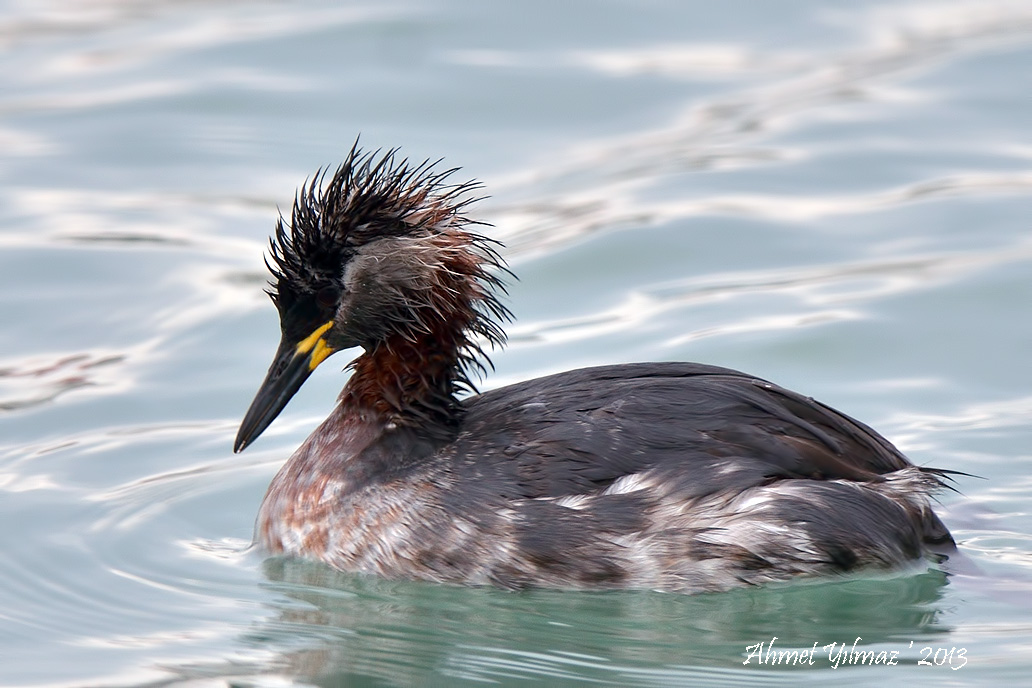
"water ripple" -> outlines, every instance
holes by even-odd
[[[951,140],[911,135],[922,120],[949,113],[997,63],[967,72],[936,68],[1028,41],[1032,20],[1029,4],[988,1],[820,10],[828,23],[847,22],[861,46],[766,48],[761,41],[633,44],[607,36],[553,49],[494,47],[495,30],[458,6],[410,7],[150,2],[16,2],[0,20],[7,90],[0,98],[4,214],[0,239],[7,265],[22,275],[2,300],[28,326],[5,339],[22,350],[0,361],[0,516],[9,526],[0,567],[0,616],[12,629],[11,680],[83,685],[422,683],[429,679],[508,683],[533,680],[628,685],[759,684],[827,678],[827,673],[741,671],[745,645],[776,635],[800,646],[854,632],[875,646],[936,637],[978,643],[983,667],[1010,651],[1005,671],[1016,671],[1029,624],[1011,618],[1030,589],[1027,429],[1032,403],[1019,380],[1004,388],[965,385],[963,364],[890,371],[882,381],[855,383],[876,400],[902,444],[936,454],[936,464],[987,474],[991,482],[964,481],[965,498],[945,496],[947,521],[990,581],[927,571],[689,598],[650,594],[510,593],[348,577],[304,562],[262,561],[249,548],[252,519],[272,473],[324,409],[287,415],[245,456],[230,454],[233,418],[267,363],[275,316],[262,294],[264,233],[298,181],[294,171],[359,129],[407,146],[454,141],[457,116],[477,118],[476,136],[547,141],[540,159],[486,181],[495,199],[477,210],[511,246],[508,256],[537,272],[564,247],[588,248],[545,276],[538,316],[512,328],[517,377],[554,362],[566,343],[581,363],[605,337],[652,335],[664,352],[731,333],[776,333],[864,319],[904,319],[916,311],[901,295],[927,295],[937,308],[962,307],[956,326],[1018,341],[1015,326],[996,333],[1006,309],[1023,303],[1009,276],[1024,271],[1032,257],[1015,202],[1032,191],[1032,149],[981,112]],[[697,217],[748,230],[730,237],[690,235],[737,251],[719,264],[672,254],[660,275],[618,251],[629,273],[555,318],[555,286],[576,289],[574,270],[601,271],[590,238],[613,230],[633,230],[647,259],[701,226]],[[553,119],[541,130],[516,119],[547,103],[556,77],[600,95],[664,90],[620,110],[632,133],[586,135]],[[348,52],[426,42],[413,66],[307,60],[337,39],[328,29],[352,25],[343,36],[385,34]],[[482,111],[482,98],[500,97],[514,71],[541,93],[525,112]],[[890,357],[923,357],[927,338],[953,343],[923,315]],[[872,145],[892,169],[835,176],[865,159]],[[1005,204],[1016,231],[978,222]],[[927,414],[897,399],[918,393],[938,398]],[[67,332],[79,338],[55,352],[40,346]],[[957,208],[971,211],[954,225],[931,225]],[[897,680],[898,674],[843,676],[843,681]],[[980,596],[988,589],[1007,606],[990,610]],[[620,120],[600,117],[597,132],[621,129]],[[505,162],[506,147],[491,145],[484,157]],[[983,321],[965,317],[988,304],[996,311]],[[73,315],[94,329],[68,327]]]
[[[1007,246],[990,250],[918,255],[798,268],[710,274],[676,280],[633,291],[618,304],[600,312],[554,320],[518,323],[510,328],[510,339],[515,344],[585,340],[638,327],[647,322],[656,322],[671,310],[727,301],[749,295],[790,295],[807,310],[796,313],[748,317],[676,336],[665,342],[670,347],[705,337],[794,328],[862,318],[864,313],[856,308],[859,304],[959,279],[974,272],[990,270],[1011,263],[1032,261],[1032,243],[1025,242],[1016,246]]]
[[[131,354],[115,350],[55,354],[48,358],[37,356],[0,363],[0,413],[23,410],[52,402],[69,392],[86,388],[98,388],[109,394],[124,391],[131,385],[124,376],[124,363]]]
[[[493,209],[493,218],[515,253],[554,250],[585,235],[610,228],[654,223],[696,215],[727,214],[800,221],[840,214],[860,213],[926,199],[960,194],[1027,193],[1032,186],[1032,175],[1027,171],[957,174],[910,183],[896,189],[864,195],[803,197],[744,195],[722,195],[667,202],[646,202],[643,197],[650,180],[676,172],[790,162],[818,154],[818,149],[802,150],[762,141],[830,113],[837,106],[877,100],[919,100],[923,97],[895,84],[899,76],[969,51],[991,49],[1002,41],[1027,38],[1032,29],[1032,12],[1026,4],[1004,2],[921,5],[892,10],[878,9],[871,18],[871,33],[866,48],[810,59],[802,75],[793,71],[782,80],[766,80],[763,85],[691,105],[683,115],[662,128],[581,144],[550,156],[547,164],[490,181],[493,190],[502,197],[526,195],[532,188],[534,201],[501,203]],[[999,152],[1021,157],[1013,147],[998,146]],[[539,192],[548,186],[557,190],[545,198]]]

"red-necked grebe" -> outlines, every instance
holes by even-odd
[[[502,345],[508,312],[498,299],[506,269],[491,240],[472,230],[478,224],[465,216],[473,184],[450,185],[450,173],[431,164],[409,165],[390,152],[366,154],[355,147],[331,179],[319,173],[297,193],[288,228],[281,217],[271,244],[272,297],[280,315],[282,336],[276,356],[236,438],[235,451],[243,450],[268,426],[317,366],[335,351],[362,346],[336,407],[275,476],[259,512],[255,538],[268,552],[319,559],[338,569],[396,578],[520,587],[641,588],[695,592],[873,567],[895,567],[952,547],[954,541],[928,503],[946,471],[916,467],[873,429],[807,397],[738,371],[693,363],[644,363],[579,369],[476,394],[470,377],[487,363],[482,347]]]

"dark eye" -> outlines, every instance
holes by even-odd
[[[335,286],[327,286],[320,289],[316,294],[316,302],[322,307],[329,309],[335,309],[338,303],[340,292]]]

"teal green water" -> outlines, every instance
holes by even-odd
[[[13,686],[576,685],[1020,684],[1032,673],[1032,317],[1032,5],[1026,2],[821,2],[427,3],[27,1],[0,1],[0,544],[0,684]],[[342,355],[322,367],[262,439],[240,456],[231,453],[232,437],[278,342],[277,316],[263,293],[262,251],[278,211],[317,166],[338,164],[358,133],[367,147],[401,146],[411,158],[442,157],[485,183],[488,197],[476,207],[520,277],[508,303],[518,318],[486,388],[582,365],[639,360],[695,360],[743,369],[821,399],[877,427],[918,462],[970,473],[940,507],[963,553],[951,567],[689,597],[654,593],[506,592],[348,577],[302,562],[266,561],[248,549],[254,515],[271,475],[329,409],[344,379]],[[754,653],[773,648],[810,652],[786,667]]]

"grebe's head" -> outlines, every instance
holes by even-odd
[[[396,158],[395,151],[365,153],[355,146],[330,180],[322,170],[297,192],[289,225],[280,216],[266,262],[273,276],[269,293],[280,315],[281,340],[271,367],[243,421],[233,448],[241,452],[272,422],[317,366],[335,351],[360,346],[368,351],[421,341],[436,349],[427,355],[450,357],[455,369],[453,384],[472,389],[467,368],[483,369],[486,360],[477,339],[499,346],[505,339],[498,322],[510,316],[495,294],[504,288],[498,275],[506,270],[490,239],[467,229],[476,224],[463,214],[477,183],[452,184],[448,181],[455,169],[440,170],[430,160],[414,165]]]

